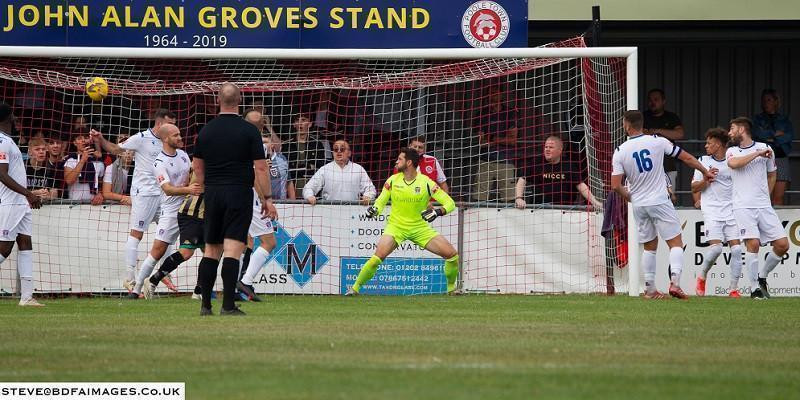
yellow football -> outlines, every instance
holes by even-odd
[[[86,92],[89,97],[94,101],[100,101],[108,95],[108,84],[106,80],[102,78],[98,77],[90,78],[86,83]]]

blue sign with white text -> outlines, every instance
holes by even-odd
[[[272,221],[276,241],[276,245],[265,262],[267,264],[274,259],[299,286],[303,287],[318,273],[325,267],[329,260],[329,256],[301,229],[297,235],[293,236],[277,221]],[[254,249],[261,245],[259,238],[254,238]]]
[[[471,0],[220,0],[213,1],[151,0],[115,1],[111,0],[7,0],[0,8],[0,46],[154,47],[181,48],[426,48],[463,47],[527,47],[528,4],[522,0],[475,1]]]
[[[444,272],[444,260],[437,258],[393,258],[389,257],[379,267],[374,277],[361,288],[360,294],[373,295],[403,295],[426,294],[446,294],[447,284]],[[353,285],[363,264],[367,261],[370,257],[342,257],[340,265],[341,275],[341,294],[345,293],[348,287]]]

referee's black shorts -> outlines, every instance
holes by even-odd
[[[249,226],[251,222],[253,210],[253,187],[230,185],[232,186],[206,186],[205,190],[204,233],[206,244],[222,244],[225,239],[231,239],[246,243]]]

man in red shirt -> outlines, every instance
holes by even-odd
[[[447,193],[449,193],[449,188],[446,182],[447,178],[439,161],[436,157],[425,154],[426,146],[425,138],[421,136],[410,139],[408,147],[417,151],[420,156],[418,171],[428,177],[439,185],[439,187]],[[392,173],[397,173],[396,168]]]

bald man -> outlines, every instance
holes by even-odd
[[[157,133],[162,143],[162,150],[155,160],[153,166],[156,181],[162,191],[161,195],[160,212],[155,239],[149,254],[141,264],[133,291],[129,295],[130,299],[139,299],[145,281],[151,274],[155,265],[165,254],[169,245],[175,242],[179,233],[177,214],[184,197],[188,195],[199,195],[203,189],[196,183],[189,185],[189,176],[191,165],[189,157],[185,151],[181,150],[183,143],[179,130],[175,125],[167,123],[160,126]],[[153,290],[149,290],[145,297],[151,297]],[[153,289],[149,284],[146,289]]]
[[[133,135],[122,143],[118,144],[108,140],[99,132],[93,129],[90,134],[94,142],[101,145],[104,150],[113,154],[118,155],[127,150],[133,151],[135,164],[132,184],[130,192],[131,198],[130,233],[125,245],[124,262],[127,268],[123,286],[130,292],[134,289],[135,281],[138,246],[143,237],[143,233],[157,217],[161,200],[161,191],[155,178],[153,167],[155,159],[162,150],[162,142],[157,133],[163,124],[175,124],[176,117],[173,113],[165,109],[156,109],[153,113],[154,123],[153,127]]]
[[[241,96],[239,88],[231,83],[226,83],[221,86],[218,97],[220,114],[212,120],[200,131],[192,164],[196,180],[205,190],[205,223],[204,227],[205,251],[199,266],[199,278],[202,300],[200,315],[212,315],[211,294],[216,278],[218,265],[222,257],[223,301],[220,315],[245,315],[234,303],[235,290],[238,279],[239,261],[246,245],[248,231],[253,213],[254,182],[263,218],[277,219],[277,212],[271,200],[271,182],[260,133],[256,127],[239,116],[238,112]]]

